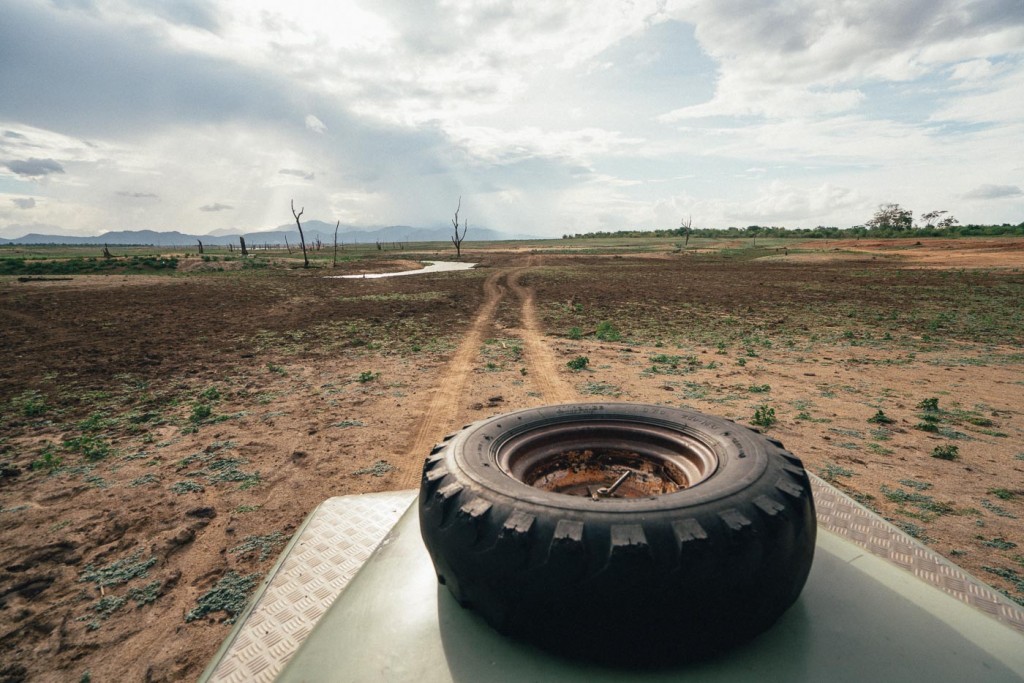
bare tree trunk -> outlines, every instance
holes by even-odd
[[[285,239],[286,249],[289,255],[291,254],[290,246],[287,239],[287,236],[285,236]]]
[[[240,243],[241,253],[243,257],[247,257],[248,253],[246,247],[244,237],[239,236]]]
[[[336,267],[337,261],[337,254],[338,248],[337,237],[338,229],[340,225],[340,219],[336,222],[336,227],[334,233],[334,252],[333,259],[332,268]]]
[[[197,239],[198,245],[198,252],[201,256],[204,252],[203,245],[201,241]]]
[[[451,239],[457,251],[457,259],[461,259],[461,245],[468,230],[468,221],[463,221],[463,229],[461,237],[459,231],[459,212],[461,208],[461,196],[454,216],[453,223],[454,233]]]
[[[107,244],[104,244],[103,253],[102,251],[103,256],[105,259],[109,259],[113,258],[112,255],[109,250]]]
[[[300,220],[301,215],[304,213],[304,206],[297,214],[294,209],[294,200],[291,201],[291,209],[296,221],[300,235],[300,239],[303,252],[304,262],[304,267],[309,268],[309,263],[306,250],[306,245],[304,239],[304,235]]]

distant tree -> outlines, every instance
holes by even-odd
[[[682,220],[679,230],[679,234],[685,237],[684,243],[684,247],[688,245],[688,241],[692,231],[692,214],[685,219]]]
[[[309,264],[304,236],[300,220],[301,215],[304,213],[304,207],[297,213],[295,212],[294,205],[294,200],[291,200],[291,209],[299,231],[304,260],[304,268],[308,268]]]
[[[941,229],[950,228],[960,223],[953,215],[945,215],[950,212],[943,210],[937,210],[922,214],[921,217],[925,222],[927,228],[937,227]]]
[[[912,211],[902,208],[899,204],[893,203],[880,205],[872,218],[866,222],[866,225],[873,230],[878,230],[899,231],[910,230],[913,226],[913,215]]]
[[[461,195],[453,220],[453,235],[451,239],[457,251],[457,258],[461,258],[461,245],[465,237],[468,230],[468,221],[463,220],[463,229],[460,237],[459,226],[459,212],[461,208]]]
[[[337,256],[338,246],[337,237],[338,229],[340,225],[340,219],[336,222],[336,227],[334,233],[334,251],[332,267],[336,267],[337,261]]]

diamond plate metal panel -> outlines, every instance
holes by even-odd
[[[234,638],[207,680],[218,683],[265,683],[274,679],[334,600],[371,554],[416,496],[415,490],[330,498],[311,514],[291,548],[244,621],[233,634]]]
[[[247,617],[233,634],[233,638],[208,680],[215,683],[272,682],[322,616],[416,496],[415,490],[330,498],[311,514],[304,528]],[[995,591],[859,504],[817,476],[810,475],[819,526],[862,546],[872,554],[901,567],[955,597],[1024,633],[1024,610]]]
[[[857,503],[837,489],[815,475],[810,476],[819,525],[865,548],[873,554],[907,570],[928,583],[1024,633],[1024,610],[998,592],[974,578],[963,570]]]

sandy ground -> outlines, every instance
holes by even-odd
[[[2,283],[0,309],[26,339],[52,333],[71,299],[49,299],[51,292],[99,293],[124,287],[132,312],[111,309],[94,321],[66,321],[68,337],[55,349],[3,337],[8,403],[22,412],[6,415],[0,491],[0,680],[76,680],[88,671],[94,680],[182,680],[196,677],[230,630],[229,613],[218,609],[195,617],[200,601],[227,576],[261,577],[305,514],[332,495],[417,487],[423,455],[445,434],[482,417],[540,404],[614,399],[685,406],[748,422],[758,406],[771,402],[779,420],[768,432],[805,460],[806,465],[912,531],[982,580],[1015,594],[1012,582],[986,571],[987,566],[1024,574],[1024,414],[1020,406],[1024,362],[1016,345],[970,344],[906,356],[838,343],[803,348],[765,347],[739,362],[735,353],[697,344],[684,348],[567,338],[541,322],[551,301],[541,301],[529,278],[550,264],[542,255],[490,256],[479,271],[427,277],[426,284],[340,281],[287,290],[253,314],[231,318],[231,343],[216,335],[233,309],[185,279],[108,276],[63,282]],[[82,363],[102,361],[72,343],[77,331],[111,329],[113,345],[161,321],[140,314],[176,292],[189,301],[207,301],[201,318],[185,305],[162,324],[180,326],[181,357],[141,346],[131,354],[133,373],[48,377],[37,353],[79,355]],[[450,334],[435,345],[396,350],[345,325],[377,319],[376,334],[387,335],[389,320],[429,320]],[[1022,266],[1021,249],[951,250],[939,245],[898,255],[933,267],[932,254],[946,255],[946,267],[992,267],[991,254],[1007,254],[1000,267]],[[932,457],[935,448],[951,443],[946,435],[921,431],[921,400],[937,398],[946,430],[964,434],[953,462]],[[62,384],[84,382],[94,389],[34,417],[26,377],[40,375],[35,390],[57,406]],[[93,436],[108,439],[111,453],[90,461],[84,454]],[[313,351],[306,331],[348,315],[316,339],[328,352]],[[887,244],[853,244],[840,247],[888,256]],[[49,448],[63,463],[34,468]],[[891,498],[886,491],[925,495],[929,501]],[[588,368],[573,372],[565,363],[583,355]],[[362,302],[359,308],[329,308],[338,300]],[[99,424],[120,414],[134,416],[115,425]],[[880,409],[892,423],[870,422]],[[257,290],[270,293],[278,282],[270,279]],[[212,414],[197,418],[199,405],[208,405]],[[29,297],[23,283],[45,294]],[[408,261],[386,266],[404,271]]]

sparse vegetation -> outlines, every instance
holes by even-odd
[[[146,559],[142,559],[143,552],[140,548],[127,558],[116,560],[102,567],[97,567],[91,564],[87,565],[82,571],[79,578],[79,582],[91,582],[103,587],[108,587],[126,583],[134,579],[147,577],[149,568],[156,564],[157,558],[153,556]]]
[[[249,595],[260,579],[260,574],[256,573],[243,576],[232,570],[223,577],[208,591],[199,597],[197,606],[188,613],[185,618],[185,622],[191,622],[217,612],[224,612],[227,616],[225,623],[233,623],[245,607]]]
[[[375,477],[380,477],[384,476],[396,468],[385,460],[376,460],[374,464],[369,467],[356,470],[351,474],[356,475],[362,475],[369,474]]]
[[[479,318],[486,279],[507,267],[532,292],[540,337],[580,401],[625,400],[686,407],[747,421],[761,407],[809,470],[846,489],[858,502],[885,515],[974,573],[1017,596],[1009,571],[1022,572],[1022,490],[1009,474],[1024,461],[1017,439],[1023,422],[1012,400],[1022,366],[1024,271],[912,268],[886,256],[805,246],[782,259],[782,239],[763,227],[756,245],[723,250],[695,231],[693,249],[668,257],[673,241],[588,240],[530,244],[530,262],[516,252],[488,254],[483,269],[455,275],[359,281],[322,280],[301,272],[293,239],[292,255],[249,244],[250,271],[228,254],[182,259],[180,272],[92,290],[93,277],[70,284],[7,281],[2,294],[10,356],[0,400],[0,475],[5,493],[0,538],[12,566],[45,546],[54,559],[38,561],[38,572],[58,578],[31,602],[34,613],[20,621],[14,646],[25,652],[50,652],[70,676],[96,664],[106,645],[69,665],[40,628],[68,616],[70,629],[102,628],[86,642],[140,641],[124,625],[138,618],[179,620],[233,566],[239,579],[265,555],[268,564],[287,539],[241,548],[253,535],[290,527],[323,498],[323,478],[334,477],[353,492],[404,487],[407,470],[380,459],[405,448],[468,328]],[[519,297],[506,288],[460,390],[459,416],[471,419],[551,400],[525,337]],[[138,549],[158,557],[147,576],[105,588],[76,581],[83,565],[103,568]],[[343,245],[333,274],[407,268],[397,261],[432,256],[416,246],[389,265],[373,245]],[[200,542],[174,545],[177,532],[202,536],[227,528],[237,530],[222,547],[226,555],[194,552]],[[180,647],[209,647],[209,629],[181,626]],[[929,458],[938,444],[957,446],[958,463]],[[268,497],[252,488],[271,484],[290,495]],[[223,621],[234,613],[215,609],[195,618]],[[570,375],[567,360],[588,358],[586,367]],[[630,259],[633,249],[657,253],[659,259]],[[914,259],[913,239],[893,250]],[[323,254],[311,248],[311,267],[324,264]],[[184,564],[195,563],[176,584],[173,573]],[[52,247],[25,258],[54,258]],[[258,579],[241,593],[237,615]],[[601,254],[576,260],[570,250]],[[986,574],[983,562],[1004,573]]]
[[[567,362],[567,366],[570,370],[579,371],[586,369],[589,364],[589,358],[585,356],[577,356]]]
[[[259,562],[264,561],[287,540],[281,532],[275,532],[265,535],[252,535],[246,536],[240,544],[232,548],[227,552],[244,556],[259,551]]]
[[[759,427],[768,428],[775,424],[777,421],[774,408],[765,403],[756,408],[752,420],[752,424]]]
[[[621,333],[610,321],[602,321],[597,326],[595,333],[595,337],[599,340],[613,342],[621,340]]]
[[[886,425],[895,423],[895,420],[889,417],[880,409],[871,417],[867,419],[868,422],[874,424]]]
[[[934,447],[931,454],[933,458],[950,461],[959,459],[959,447],[953,444],[946,444]]]

